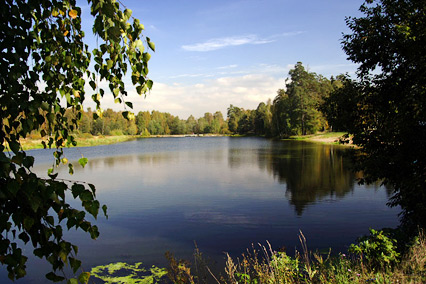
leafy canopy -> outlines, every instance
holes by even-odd
[[[126,101],[127,94],[123,81],[128,71],[139,94],[144,94],[152,88],[153,82],[148,79],[148,62],[151,56],[147,51],[156,49],[154,43],[142,36],[143,26],[138,19],[131,18],[132,10],[122,8],[116,0],[88,0],[94,20],[93,31],[102,43],[91,52],[84,42],[84,33],[81,26],[81,11],[74,0],[43,0],[39,1],[7,0],[0,3],[0,151],[0,262],[7,267],[9,278],[13,280],[25,276],[27,258],[18,244],[18,239],[33,246],[35,255],[48,261],[54,271],[46,275],[49,280],[60,281],[64,278],[54,274],[68,263],[76,273],[82,263],[75,258],[78,248],[63,238],[63,227],[80,229],[89,233],[93,240],[99,236],[98,228],[86,220],[86,213],[96,218],[101,207],[106,216],[106,206],[101,206],[95,195],[95,187],[90,184],[57,179],[55,168],[62,163],[68,165],[69,173],[73,174],[73,167],[64,156],[63,147],[77,144],[71,133],[76,130],[85,99],[90,96],[97,106],[96,117],[101,115],[100,100],[107,92],[112,94],[117,103],[123,103],[126,108],[132,108],[131,102]],[[40,131],[44,147],[54,147],[54,167],[48,171],[48,178],[40,177],[31,171],[35,159],[22,150],[20,141],[33,131]],[[82,210],[72,208],[66,200],[70,195],[81,200]],[[79,282],[86,282],[90,273],[81,273]],[[99,88],[100,81],[107,81],[110,90]],[[131,119],[134,115],[128,109],[122,113],[125,118]],[[93,90],[87,94],[84,88],[87,82]],[[67,110],[76,114],[71,118],[64,115]],[[83,156],[79,161],[82,167],[88,162]],[[92,61],[94,70],[88,68]]]
[[[357,18],[347,18],[347,25],[353,32],[343,36],[343,48],[351,61],[360,64],[358,75],[359,81],[355,83],[347,82],[346,87],[347,94],[353,94],[352,112],[348,124],[349,132],[353,134],[353,142],[363,147],[357,158],[358,169],[364,171],[365,176],[364,181],[369,182],[380,180],[394,189],[394,194],[389,202],[390,206],[402,206],[402,221],[408,225],[426,227],[426,100],[426,0],[367,0],[359,9],[365,16]]]

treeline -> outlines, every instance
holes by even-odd
[[[89,133],[93,135],[140,135],[144,136],[155,135],[199,134],[206,134],[210,133],[219,134],[229,134],[228,125],[221,112],[207,113],[202,117],[196,119],[191,115],[185,120],[166,112],[152,111],[140,111],[133,120],[128,120],[123,117],[122,112],[116,112],[111,109],[104,111],[101,117],[93,119],[93,110],[89,109],[82,113],[82,117],[80,121],[79,128],[79,133]]]
[[[293,135],[305,135],[332,128],[326,118],[331,118],[330,114],[331,110],[327,104],[332,93],[338,91],[344,84],[346,78],[342,75],[329,79],[306,70],[301,62],[298,62],[293,69],[289,71],[289,77],[284,88],[277,91],[277,95],[273,101],[261,102],[256,109],[252,110],[230,105],[225,119],[220,111],[213,113],[205,113],[203,117],[197,119],[191,115],[185,120],[171,114],[157,111],[141,111],[135,115],[135,119],[129,120],[125,119],[122,112],[116,112],[111,109],[105,110],[100,118],[89,109],[82,112],[78,132],[83,133],[89,133],[93,135],[140,135],[144,136],[155,135],[200,134],[229,134],[254,135],[272,137],[287,137]]]

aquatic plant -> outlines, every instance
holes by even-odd
[[[134,265],[122,262],[115,263],[111,263],[107,265],[103,265],[92,268],[90,273],[92,277],[98,278],[102,280],[108,284],[118,283],[141,284],[148,284],[159,283],[161,280],[167,273],[166,269],[153,266],[148,270],[142,266],[142,262],[135,263]]]

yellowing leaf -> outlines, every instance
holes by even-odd
[[[87,284],[89,280],[90,274],[89,272],[85,272],[81,273],[78,277],[78,281],[82,283]]]
[[[77,10],[70,10],[69,12],[69,16],[73,19],[77,18],[78,14]]]
[[[56,9],[55,8],[52,12],[52,16],[55,17],[57,17],[59,14],[58,10]]]
[[[63,34],[65,35],[63,36],[67,36],[69,32],[70,31],[65,30]]]

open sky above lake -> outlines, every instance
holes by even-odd
[[[221,111],[226,117],[226,109],[231,104],[248,109],[255,109],[259,103],[275,98],[278,88],[284,88],[288,71],[300,60],[308,70],[328,77],[344,73],[354,74],[357,66],[348,60],[341,48],[342,33],[350,33],[345,23],[345,16],[360,16],[359,7],[364,1],[358,0],[305,0],[301,1],[279,0],[243,0],[239,1],[221,0],[210,1],[180,0],[121,0],[120,2],[133,11],[133,16],[141,20],[145,27],[145,34],[156,44],[156,51],[152,56],[149,66],[149,78],[154,81],[153,91],[145,98],[138,96],[128,80],[130,99],[134,104],[134,111],[157,110],[173,114],[185,119],[191,114],[197,117],[203,116],[205,112]],[[83,18],[88,42],[91,48],[96,47],[96,39],[89,34],[93,20],[86,2],[80,2],[83,9]],[[122,110],[124,106],[114,104],[111,95],[103,100],[103,108]]]

